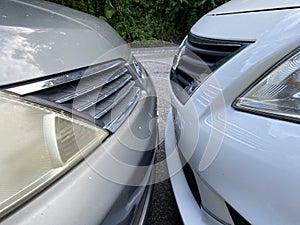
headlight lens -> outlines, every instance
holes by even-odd
[[[244,94],[236,100],[235,104],[234,104],[236,108],[252,112],[270,116],[277,117],[288,120],[299,121],[300,117],[300,53],[298,52],[286,58],[286,60],[268,74],[263,79],[253,86]]]
[[[60,176],[93,150],[108,136],[108,132],[100,128],[79,120],[57,112],[33,104],[13,96],[0,92],[0,118],[1,142],[0,169],[1,173],[0,184],[0,215],[1,217],[39,191]]]

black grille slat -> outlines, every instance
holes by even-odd
[[[201,73],[204,71],[207,71],[211,69],[209,68],[215,64],[212,63],[208,63],[201,60],[199,60],[199,57],[195,57],[194,53],[188,53],[186,50],[186,54],[181,57],[181,60],[177,68],[195,78],[196,77]]]
[[[187,53],[181,57],[181,64],[186,65],[188,65],[194,68],[196,68],[207,69],[208,65],[204,61],[200,61],[195,57],[192,56],[194,55],[190,55]]]
[[[189,38],[186,43],[186,48],[190,51],[197,55],[201,59],[206,62],[209,67],[212,68],[217,63],[223,59],[229,56],[234,52],[238,50],[241,46],[241,44],[230,44],[225,42],[221,43],[214,42],[203,39],[197,39]]]
[[[192,81],[200,78],[199,73],[200,71],[203,75],[206,70],[208,74],[209,72],[210,74],[210,70],[209,69],[201,71],[200,69],[196,69],[192,67],[187,66],[189,65],[185,65],[183,66],[178,66],[177,70],[176,70],[179,75],[180,73],[180,76],[178,76],[178,79],[184,79],[189,80],[189,83],[185,86],[189,86]]]
[[[186,74],[182,71],[177,70],[177,74],[176,72],[177,78],[176,76],[178,83],[179,83],[181,87],[185,87],[189,86],[189,85],[193,80],[193,78]]]
[[[205,49],[205,46],[203,45],[197,45],[188,41],[186,44],[187,48],[191,50],[193,52],[199,56],[210,56],[214,57],[218,59],[226,57],[232,53],[231,51],[223,51],[212,49],[214,48],[209,49]],[[218,47],[217,45],[213,47]]]
[[[215,43],[200,39],[196,41],[193,41],[193,39],[188,39],[186,43],[186,48],[190,51],[197,55],[200,59],[207,63],[207,65],[211,68],[217,63],[223,59],[229,56],[240,48],[243,45],[237,44],[219,43]]]
[[[245,42],[228,41],[220,40],[209,39],[195,36],[190,34],[185,42],[185,46],[183,50],[179,61],[176,70],[172,69],[171,72],[171,82],[174,92],[178,98],[182,103],[185,103],[189,97],[197,88],[197,87],[209,77],[209,75],[220,67],[236,54],[249,44]],[[181,94],[178,90],[178,86],[182,87],[181,88],[182,92],[186,92],[186,94]]]

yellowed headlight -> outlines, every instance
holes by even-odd
[[[19,205],[58,178],[92,151],[108,136],[108,132],[96,126],[70,117],[61,113],[55,112],[49,109],[27,102],[4,93],[0,93],[0,127],[1,137],[0,172],[0,218],[15,207]]]

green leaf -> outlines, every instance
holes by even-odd
[[[117,11],[112,4],[110,0],[106,0],[104,12],[104,15],[107,19],[111,19],[112,17],[116,12]]]
[[[107,21],[106,17],[102,16],[99,16],[99,18],[107,22]]]

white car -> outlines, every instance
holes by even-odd
[[[144,224],[150,200],[153,180],[153,165],[155,157],[158,133],[157,126],[156,97],[153,85],[145,70],[131,53],[129,48],[116,31],[105,22],[95,17],[51,3],[39,0],[0,0],[0,128],[1,136],[0,173],[0,221],[2,225],[22,224],[41,225],[68,224],[72,225],[107,224]]]
[[[173,190],[184,223],[201,225],[230,224],[240,225],[251,224],[272,225],[281,224],[300,224],[300,150],[300,72],[300,2],[281,0],[268,1],[254,0],[233,0],[210,12],[199,20],[192,28],[180,47],[171,70],[170,81],[172,104],[167,123],[166,136],[166,149]]]

